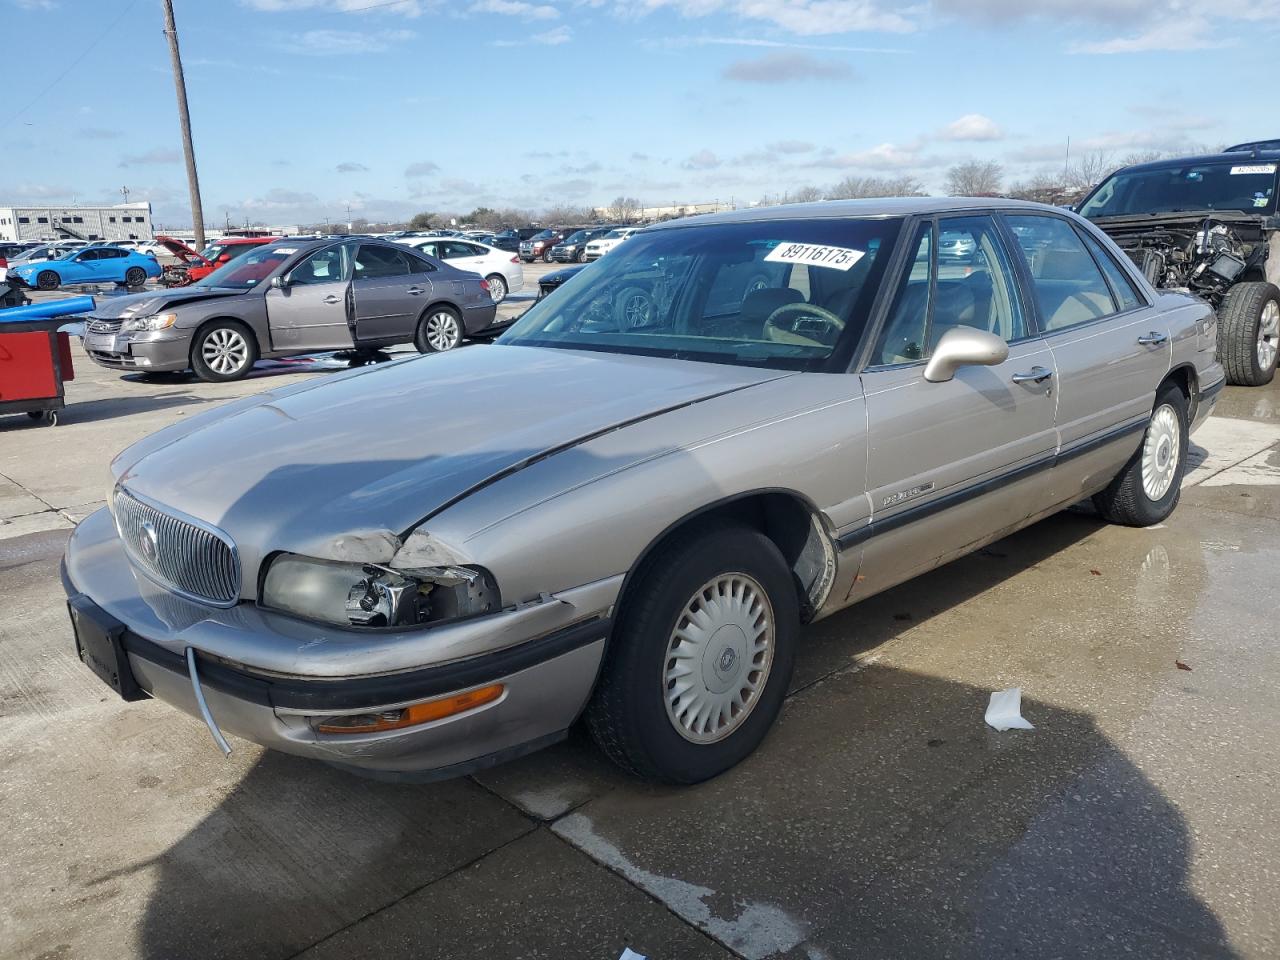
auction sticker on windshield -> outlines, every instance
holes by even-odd
[[[1255,164],[1253,165],[1240,165],[1231,167],[1230,171],[1230,175],[1269,174],[1276,173],[1276,164]]]
[[[864,256],[864,251],[854,249],[815,244],[780,242],[764,259],[764,261],[797,264],[805,264],[847,271]]]

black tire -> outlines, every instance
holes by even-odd
[[[500,274],[494,273],[485,278],[490,286],[490,293],[494,303],[501,303],[506,297],[509,291],[505,277]],[[501,289],[501,296],[493,297],[495,289]]]
[[[1230,289],[1218,313],[1218,330],[1217,357],[1226,372],[1228,382],[1235,385],[1260,386],[1271,382],[1275,375],[1279,332],[1274,325],[1280,317],[1280,289],[1268,282],[1244,282]],[[1268,337],[1271,358],[1265,364],[1260,361],[1259,354],[1264,336]]]
[[[1150,421],[1144,434],[1142,444],[1104,491],[1095,495],[1092,500],[1102,516],[1112,523],[1129,526],[1144,527],[1161,522],[1171,514],[1180,499],[1180,489],[1185,472],[1188,442],[1188,400],[1176,383],[1164,383],[1157,394]],[[1159,451],[1157,418],[1168,407],[1176,415],[1178,446],[1176,455],[1169,452],[1174,474],[1167,490],[1158,499],[1150,496],[1144,482],[1144,470],[1150,468],[1151,461],[1147,456],[1149,442],[1156,445],[1153,454],[1159,464]]]
[[[198,378],[207,382],[229,382],[244,378],[252,369],[259,356],[259,349],[255,337],[246,325],[238,321],[226,319],[213,321],[201,328],[193,339],[190,356],[191,365]],[[226,365],[217,356],[225,346]],[[238,336],[239,346],[235,345]]]
[[[585,248],[582,248],[576,255],[574,259],[576,263],[586,263],[586,255]]]
[[[455,348],[460,345],[465,336],[465,329],[461,316],[456,309],[445,305],[437,305],[429,308],[420,318],[415,334],[414,343],[420,353],[429,353],[444,352]],[[451,319],[455,329],[454,334],[446,339],[442,340],[432,332],[431,325],[435,322],[443,325],[446,317]]]
[[[548,249],[542,254],[542,259],[544,263],[549,264],[553,262],[552,254],[550,249]]]
[[[59,275],[55,272],[51,270],[45,270],[38,273],[36,285],[38,289],[46,291],[58,290],[61,282]]]
[[[125,285],[129,287],[139,287],[144,286],[147,278],[146,271],[140,267],[131,267],[125,272],[124,279]]]
[[[799,611],[792,574],[774,543],[758,531],[729,523],[708,521],[662,547],[645,563],[628,589],[607,650],[599,680],[586,714],[587,725],[602,750],[619,766],[640,778],[682,784],[696,783],[718,775],[745,759],[764,739],[779,712],[790,682],[799,627]],[[701,589],[722,575],[744,574],[761,587],[773,612],[774,633],[771,664],[751,704],[731,732],[715,742],[695,743],[680,731],[667,708],[665,676],[674,646],[671,638],[688,605],[696,600]],[[748,665],[744,656],[738,662],[739,677]],[[708,660],[703,669],[719,669]]]

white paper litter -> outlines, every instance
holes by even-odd
[[[623,952],[617,960],[646,960],[645,956],[636,953],[629,948],[624,948]]]
[[[985,721],[988,725],[1001,732],[1011,729],[1034,729],[1033,725],[1022,717],[1020,709],[1021,689],[1016,687],[993,692],[985,715]]]

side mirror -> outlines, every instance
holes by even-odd
[[[924,378],[931,382],[943,382],[952,380],[957,370],[963,366],[974,365],[994,366],[1006,361],[1009,353],[1008,345],[1002,338],[990,332],[970,328],[958,327],[947,331],[940,339],[925,369]]]
[[[270,282],[270,287],[281,290],[288,290],[290,283],[286,276],[274,276]]]

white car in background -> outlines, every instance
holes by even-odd
[[[603,256],[615,248],[639,229],[635,227],[616,228],[593,241],[586,246],[585,257],[586,261],[593,261]]]
[[[519,257],[511,252],[502,250],[464,238],[406,238],[400,241],[456,268],[477,273],[487,279],[491,296],[495,303],[500,302],[511,292],[521,290],[524,285],[523,270]]]

